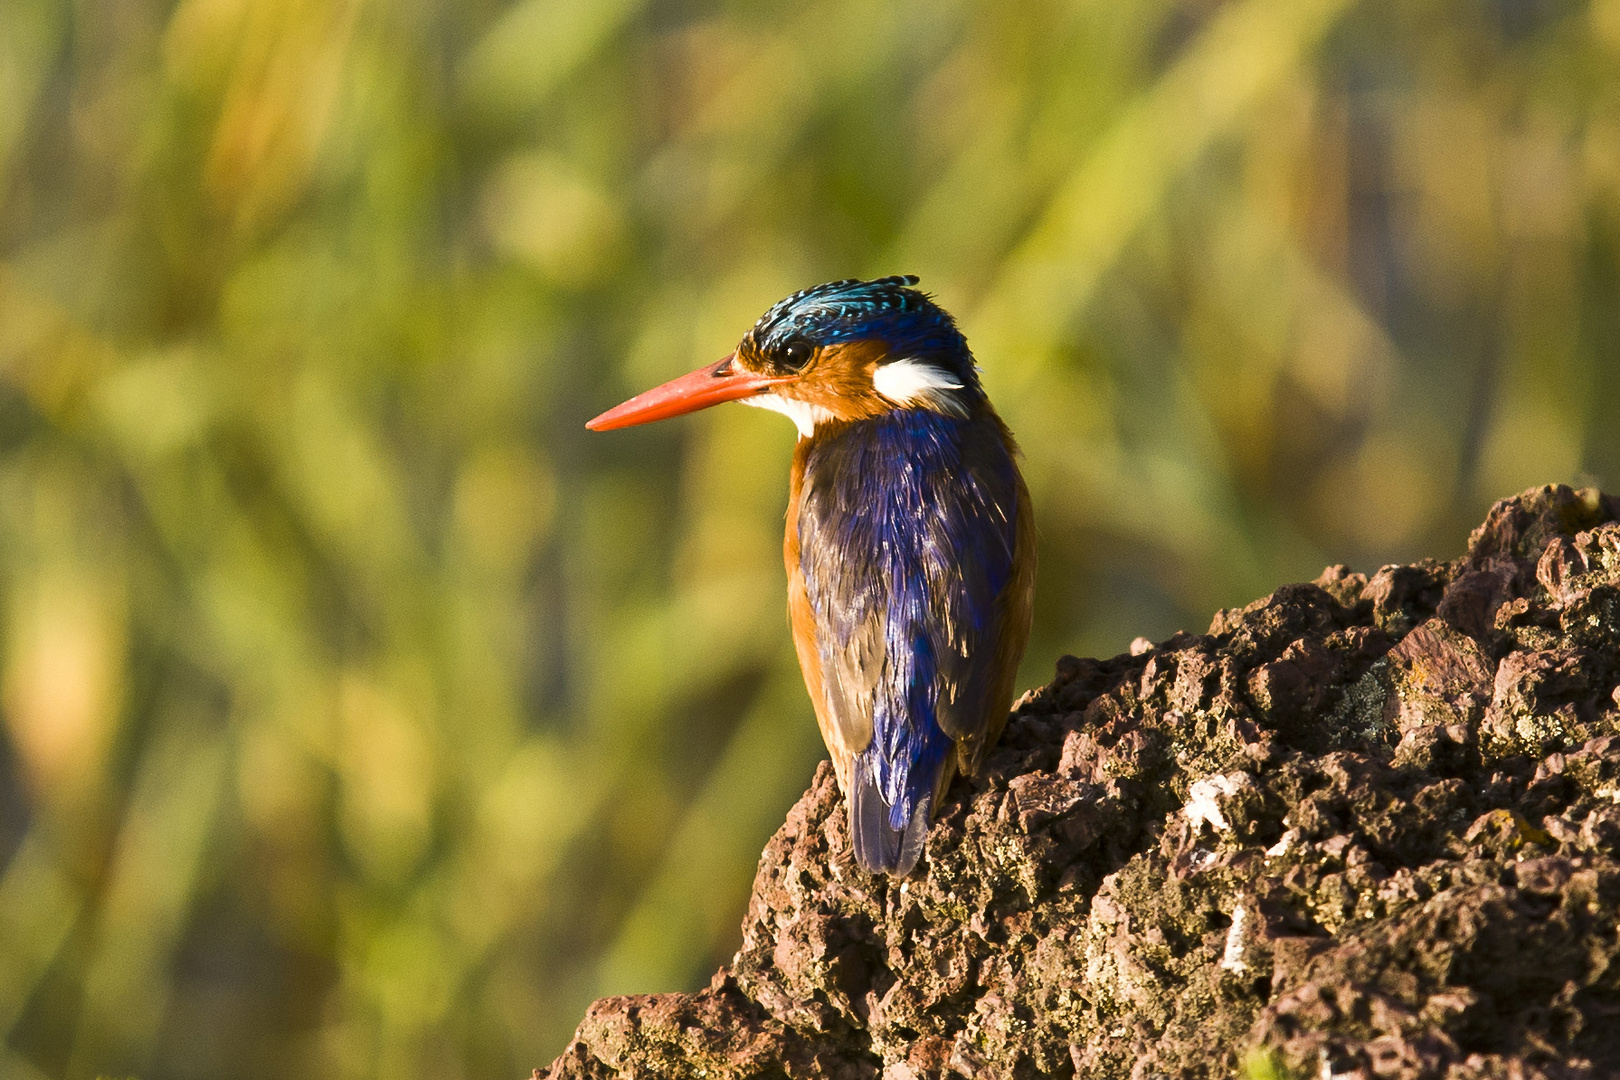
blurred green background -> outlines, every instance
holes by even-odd
[[[822,753],[788,640],[779,542],[793,429],[778,417],[737,407],[611,436],[585,433],[583,420],[635,391],[725,354],[770,302],[823,279],[913,271],[962,320],[994,399],[1023,443],[1042,536],[1037,623],[1022,681],[1044,682],[1058,653],[1113,654],[1338,563],[1453,556],[1491,501],[1536,483],[1620,480],[1620,0],[1143,0],[1139,2],[550,0],[0,0],[0,1078],[512,1078],[552,1059],[597,994],[696,987],[734,949],[755,859]]]

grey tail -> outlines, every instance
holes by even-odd
[[[890,822],[890,805],[885,799],[874,777],[869,775],[865,761],[859,757],[855,759],[849,800],[850,830],[857,859],[868,871],[886,873],[895,878],[908,876],[921,857],[931,822],[932,794],[925,795],[914,807],[904,828],[895,828]]]

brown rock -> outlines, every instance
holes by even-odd
[[[1385,705],[1390,719],[1404,735],[1416,728],[1433,725],[1476,724],[1491,698],[1496,667],[1472,638],[1454,629],[1447,622],[1431,618],[1411,632],[1387,654],[1390,676],[1395,692]]]
[[[737,958],[702,992],[598,1001],[549,1077],[1153,1077],[1227,1077],[1241,1072],[1369,1077],[1559,1078],[1620,1076],[1620,540],[1615,501],[1593,492],[1545,487],[1496,505],[1457,563],[1382,568],[1368,580],[1341,568],[1214,619],[1208,636],[1185,635],[1108,660],[1062,658],[1053,683],[1024,697],[980,779],[953,785],[917,876],[899,884],[853,866],[838,788],[825,764],[762,856]]]

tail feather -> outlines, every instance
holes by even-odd
[[[931,822],[933,795],[929,793],[918,799],[903,827],[895,827],[891,822],[891,806],[885,799],[875,778],[869,772],[861,758],[856,758],[848,801],[850,829],[856,857],[863,867],[873,872],[882,872],[898,878],[908,876],[921,857]]]
[[[891,874],[902,878],[908,876],[921,858],[931,825],[932,811],[932,795],[925,795],[914,808],[901,838],[898,856]]]

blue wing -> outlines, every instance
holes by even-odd
[[[1015,567],[1024,496],[1009,444],[993,415],[964,419],[907,409],[853,425],[809,447],[798,509],[800,565],[816,627],[827,711],[840,732],[872,735],[853,760],[847,785],[856,855],[869,868],[905,875],[916,862],[957,742],[974,751],[965,758],[971,769],[988,731],[1003,720],[1011,676],[1027,631],[1027,597],[1009,603],[1009,593],[1023,591]]]

